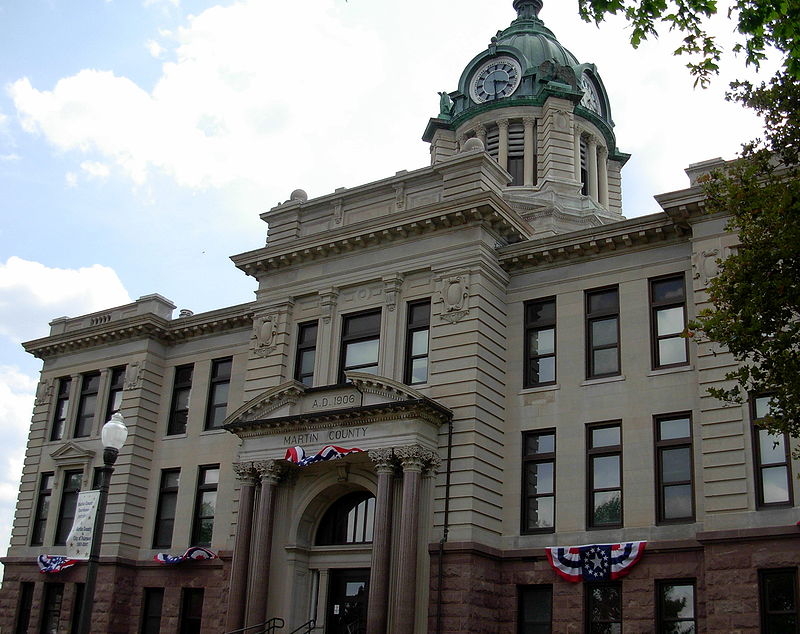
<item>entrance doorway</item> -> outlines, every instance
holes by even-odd
[[[368,588],[370,569],[330,569],[329,585],[325,634],[364,634],[366,629]]]

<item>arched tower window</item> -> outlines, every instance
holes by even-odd
[[[580,142],[580,164],[581,194],[585,196],[589,194],[588,185],[588,174],[587,161],[588,149],[585,137],[581,135]]]
[[[508,162],[507,169],[512,177],[511,186],[524,186],[524,126],[522,122],[511,122],[508,128]]]
[[[364,543],[372,542],[375,504],[375,496],[365,490],[347,494],[337,500],[325,513],[318,528],[315,541],[315,545],[334,545]]]

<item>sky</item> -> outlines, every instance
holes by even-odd
[[[255,283],[232,265],[229,256],[263,246],[267,228],[258,216],[302,187],[311,198],[428,165],[430,156],[421,136],[429,118],[438,114],[439,90],[455,91],[462,70],[515,15],[511,0],[293,0],[0,0],[0,555],[8,544],[40,361],[25,353],[19,343],[47,335],[52,318],[85,314],[158,293],[195,313],[253,300]],[[619,149],[632,155],[623,172],[623,213],[630,218],[660,211],[652,195],[688,187],[684,167],[713,157],[733,158],[742,142],[760,133],[754,115],[722,98],[733,77],[754,76],[739,58],[725,58],[722,75],[706,90],[695,89],[682,60],[670,55],[680,42],[674,33],[631,50],[625,25],[614,19],[597,28],[578,19],[577,0],[546,0],[540,18],[581,62],[595,62],[609,94]],[[711,27],[725,42],[731,40],[733,24],[722,16]]]

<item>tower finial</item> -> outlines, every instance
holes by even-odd
[[[525,19],[537,19],[539,11],[540,11],[543,5],[543,0],[514,0],[513,5],[514,9],[518,12],[518,18]]]

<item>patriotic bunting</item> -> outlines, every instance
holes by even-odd
[[[363,452],[358,448],[351,448],[349,449],[333,445],[329,445],[322,448],[318,453],[308,456],[306,455],[305,451],[302,447],[297,446],[287,449],[285,459],[299,466],[305,466],[317,462],[341,458],[349,454]]]
[[[170,555],[166,553],[159,553],[154,556],[154,560],[164,564],[177,564],[185,561],[194,560],[194,561],[215,559],[218,556],[213,552],[205,548],[196,546],[189,548],[186,552],[181,555]]]
[[[37,561],[41,573],[56,573],[66,569],[76,564],[79,560],[62,556],[52,556],[43,554],[38,556]]]
[[[546,554],[549,562],[557,574],[571,582],[587,581],[588,582],[614,580],[626,575],[642,556],[646,545],[646,541],[626,542],[628,543],[586,545],[566,547],[546,547]]]

